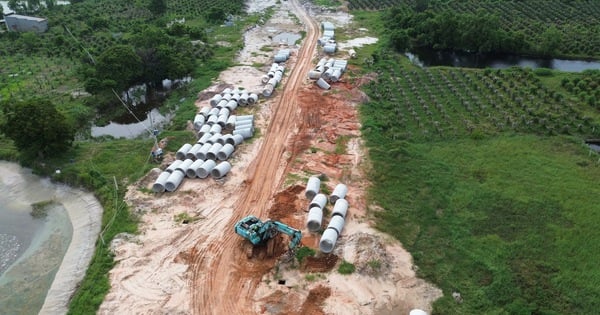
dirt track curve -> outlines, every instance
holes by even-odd
[[[236,192],[232,192],[232,196],[239,196],[233,207],[233,213],[227,226],[232,228],[221,231],[214,231],[222,235],[204,241],[209,243],[200,245],[191,254],[190,300],[193,314],[256,314],[252,301],[256,287],[267,270],[263,261],[258,263],[247,259],[240,248],[241,239],[231,230],[236,221],[250,213],[264,219],[267,214],[269,203],[280,186],[289,158],[284,155],[289,149],[287,141],[292,138],[296,123],[301,118],[297,92],[310,68],[318,34],[318,26],[296,0],[290,2],[296,14],[307,26],[307,35],[298,53],[295,66],[290,72],[282,92],[274,102],[271,120],[256,158],[247,169],[248,177],[244,185],[238,188]]]

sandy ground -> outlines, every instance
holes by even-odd
[[[260,77],[268,69],[272,53],[260,49],[266,45],[279,49],[279,44],[265,40],[279,32],[308,31],[305,40],[300,47],[290,47],[292,52],[282,84],[270,99],[263,99],[250,110],[258,117],[256,121],[260,136],[240,146],[230,161],[233,166],[231,173],[221,180],[186,179],[176,192],[156,195],[146,193],[158,175],[158,168],[128,189],[126,200],[141,218],[140,234],[136,236],[123,235],[113,242],[116,265],[110,273],[111,289],[100,308],[99,314],[404,314],[412,308],[430,309],[432,301],[441,296],[441,291],[415,276],[411,257],[398,242],[375,231],[371,226],[370,218],[375,206],[367,204],[365,196],[369,183],[365,174],[369,167],[360,135],[356,104],[366,98],[357,88],[364,80],[344,78],[329,91],[322,91],[305,77],[319,56],[315,45],[321,20],[329,19],[340,27],[352,20],[347,14],[330,12],[310,7],[295,1],[282,1],[272,19],[249,30],[245,36],[246,47],[239,53],[238,62],[243,65],[223,72],[213,86],[198,95],[197,107],[205,106],[209,97],[227,87],[244,87],[253,91],[261,90]],[[318,173],[328,178],[325,183],[330,191],[340,181],[349,187],[348,198],[350,206],[347,222],[334,253],[309,259],[304,265],[296,266],[258,254],[248,260],[243,250],[244,241],[232,231],[234,223],[248,214],[279,220],[304,231],[303,246],[318,248],[318,235],[312,235],[304,228],[309,201],[303,197],[307,176]],[[335,267],[343,260],[351,262],[358,268],[354,274],[346,276],[338,274]],[[276,1],[249,1],[251,12]],[[175,221],[175,216],[184,212],[193,219],[187,225]],[[341,135],[348,140],[344,150],[335,150]],[[285,252],[285,238],[278,245],[278,254]],[[167,154],[162,169],[173,159],[172,154]],[[265,63],[264,69],[257,69],[249,65]],[[302,24],[297,24],[289,15],[296,15]],[[307,13],[318,18],[310,20]]]

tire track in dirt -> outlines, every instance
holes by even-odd
[[[245,185],[232,192],[233,196],[240,196],[234,207],[234,211],[225,231],[215,233],[216,237],[210,237],[205,243],[201,244],[191,263],[191,288],[190,295],[193,314],[255,314],[252,301],[255,290],[263,274],[273,266],[275,260],[248,260],[241,249],[241,239],[233,231],[234,224],[245,215],[253,214],[263,219],[267,213],[269,203],[282,181],[284,172],[291,157],[285,158],[286,144],[292,135],[296,123],[301,117],[297,100],[297,92],[312,64],[311,63],[318,36],[318,27],[296,0],[289,1],[296,14],[307,26],[307,36],[298,54],[295,66],[291,71],[283,91],[275,103],[272,117],[259,153],[248,169],[248,178]]]

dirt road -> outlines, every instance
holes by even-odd
[[[218,231],[222,235],[212,243],[200,246],[198,251],[192,253],[190,264],[191,269],[190,298],[193,314],[255,314],[252,303],[254,292],[263,275],[272,265],[266,261],[254,262],[247,260],[240,247],[241,239],[231,231],[236,221],[250,213],[262,218],[266,216],[270,201],[282,182],[289,157],[285,155],[289,140],[293,139],[295,124],[300,115],[297,92],[310,68],[318,36],[318,27],[296,0],[291,0],[291,4],[296,14],[305,24],[307,33],[304,43],[298,53],[295,66],[290,72],[281,94],[273,105],[273,113],[257,156],[247,170],[247,181],[231,195],[239,196],[233,207],[233,213],[224,231]]]

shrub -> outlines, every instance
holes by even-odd
[[[311,257],[315,255],[315,250],[309,247],[304,247],[306,246],[302,247],[297,250],[295,255],[298,262],[301,264],[305,257]]]
[[[340,265],[338,268],[338,272],[341,274],[346,275],[351,274],[355,271],[355,267],[354,264],[351,263],[344,260]]]

